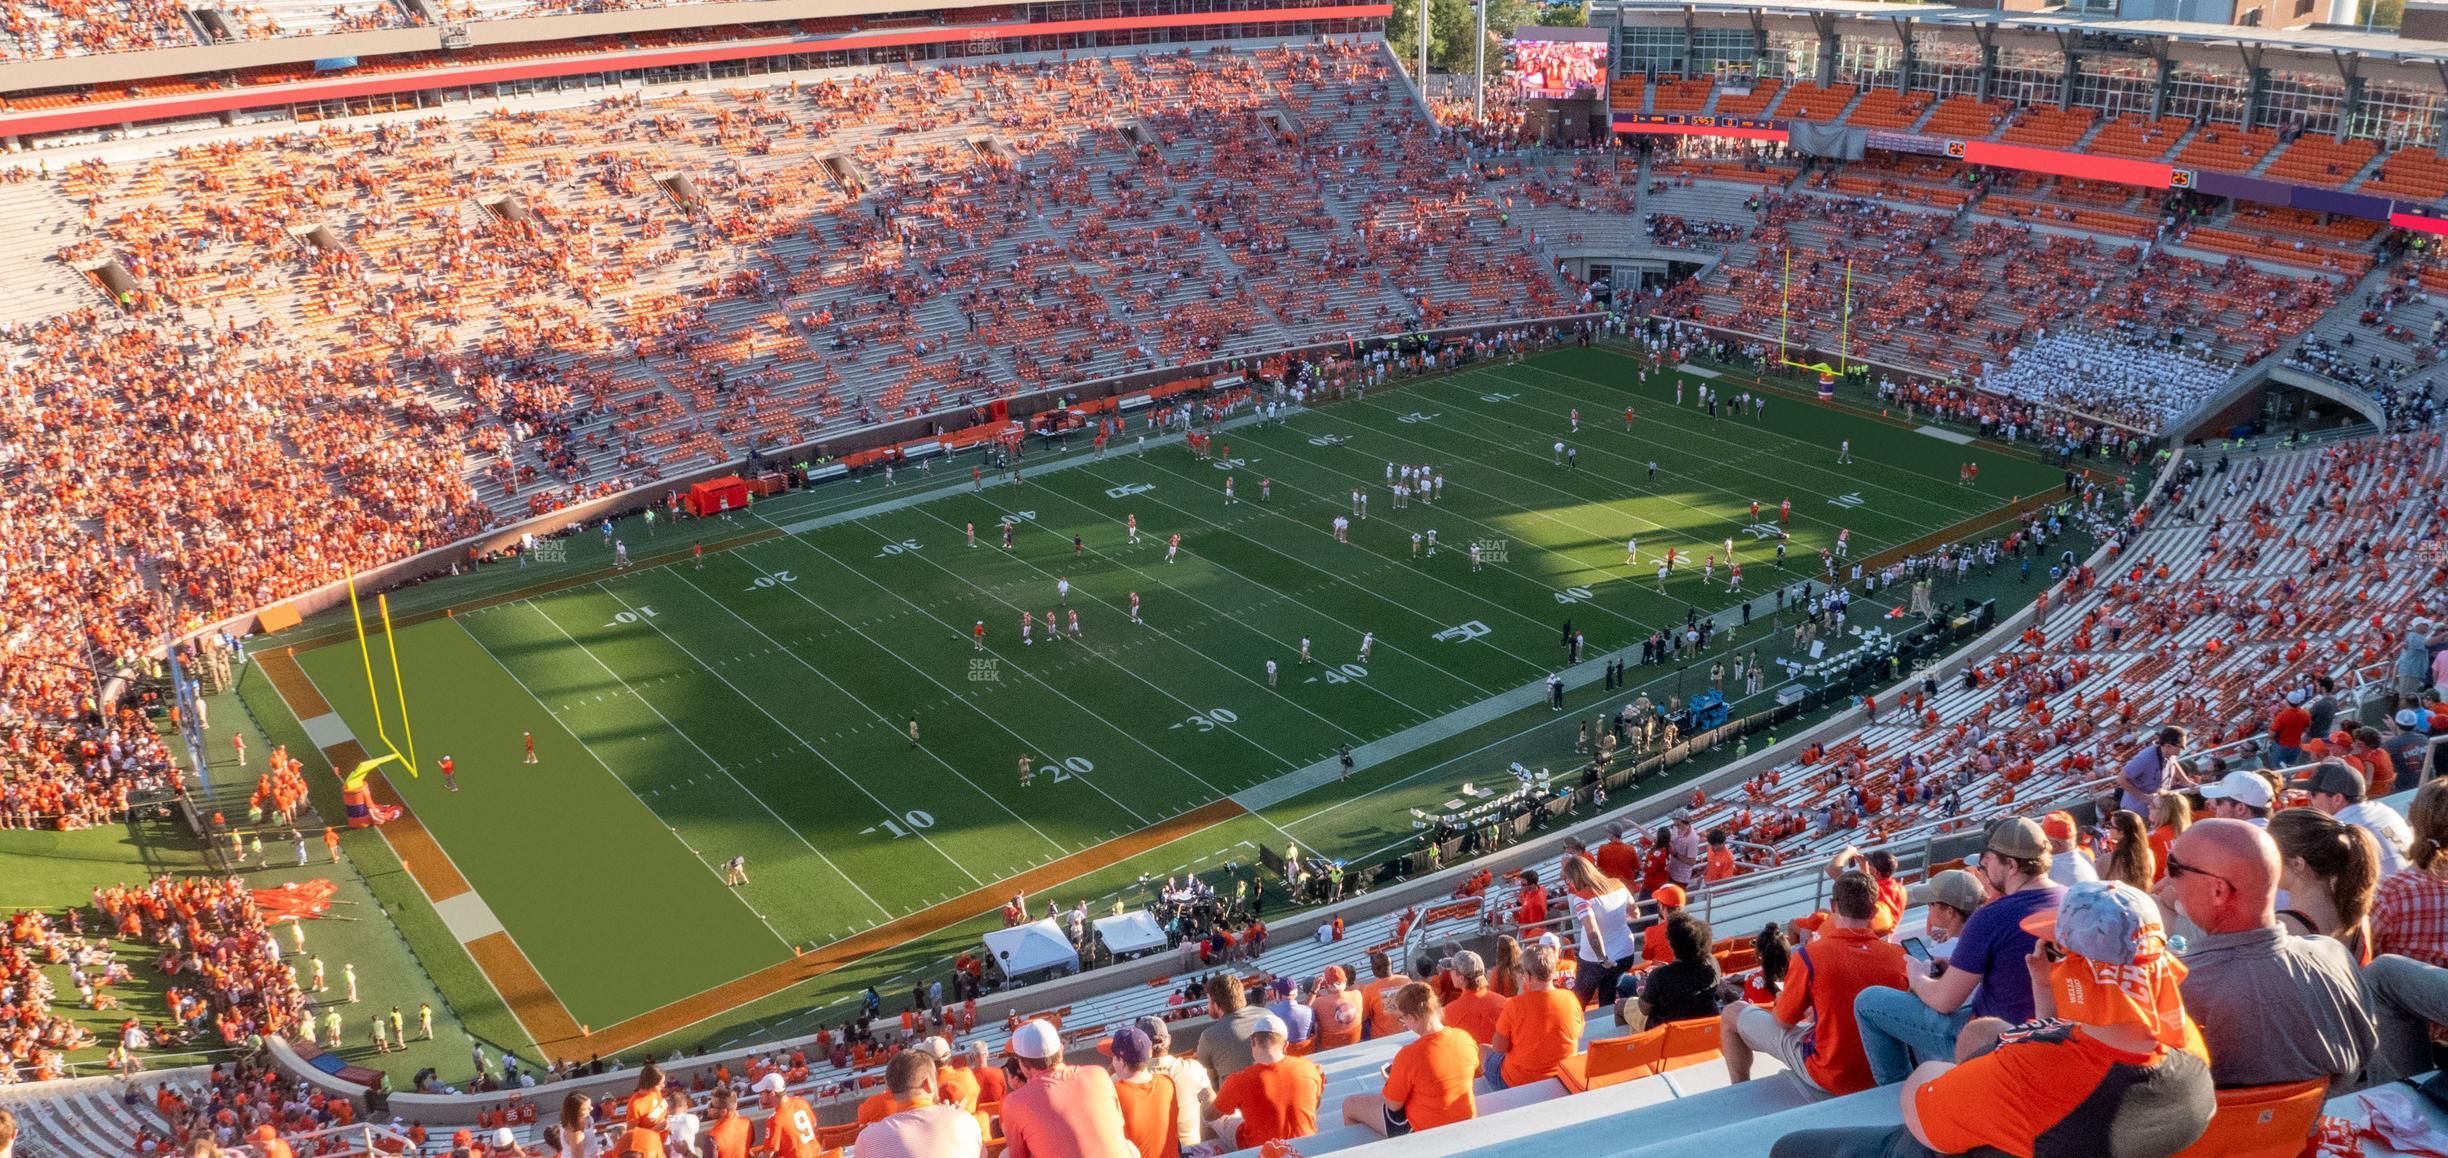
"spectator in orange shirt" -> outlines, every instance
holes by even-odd
[[[1416,982],[1399,990],[1394,1000],[1405,1027],[1419,1036],[1396,1054],[1386,1073],[1381,1094],[1349,1096],[1342,1105],[1342,1119],[1385,1136],[1398,1136],[1473,1118],[1476,1114],[1473,1082],[1480,1069],[1479,1047],[1466,1032],[1444,1024],[1436,995],[1430,987]]]
[[[711,1158],[747,1158],[754,1128],[749,1121],[737,1112],[737,1095],[730,1086],[716,1086],[710,1096],[709,1122],[701,1133]]]
[[[1688,904],[1688,896],[1680,885],[1668,884],[1657,888],[1652,894],[1657,910],[1657,920],[1643,931],[1641,959],[1649,963],[1663,963],[1673,960],[1673,953],[1666,936],[1666,927],[1669,920]]]
[[[1347,971],[1341,965],[1329,965],[1323,972],[1320,983],[1310,1002],[1315,1021],[1312,1027],[1315,1050],[1325,1050],[1355,1043],[1361,1039],[1365,1023],[1362,993],[1349,988]]]
[[[772,1112],[767,1127],[767,1137],[761,1151],[779,1158],[816,1158],[819,1153],[817,1120],[809,1104],[801,1097],[786,1093],[786,1080],[780,1072],[768,1072],[754,1083],[753,1091],[758,1094],[761,1104]],[[563,1134],[568,1135],[567,1110],[565,1106]]]
[[[1641,876],[1641,857],[1639,851],[1624,840],[1628,828],[1622,823],[1618,822],[1609,826],[1609,839],[1595,850],[1592,858],[1600,872],[1610,878],[1621,881],[1636,880]]]
[[[990,1063],[986,1042],[973,1042],[968,1051],[966,1067],[979,1083],[979,1105],[998,1105],[1008,1094],[1008,1079],[1003,1069]]]
[[[1521,886],[1517,895],[1514,915],[1516,926],[1526,935],[1534,935],[1548,918],[1548,902],[1544,888],[1535,870],[1523,870],[1518,875]]]
[[[1704,879],[1711,884],[1737,875],[1738,868],[1730,848],[1730,832],[1721,826],[1710,829],[1707,835],[1707,848],[1704,872]]]
[[[1507,1002],[1492,1037],[1485,1067],[1493,1086],[1501,1088],[1534,1082],[1553,1075],[1565,1059],[1577,1051],[1585,1025],[1585,1014],[1574,993],[1554,986],[1555,953],[1534,950],[1525,955],[1522,967],[1523,991]]]
[[[659,1135],[663,1133],[670,1109],[664,1091],[664,1074],[654,1062],[648,1062],[638,1074],[635,1090],[627,1101],[624,1119],[630,1129],[651,1131]]]
[[[1172,1080],[1149,1069],[1153,1046],[1146,1034],[1134,1026],[1123,1026],[1098,1048],[1109,1057],[1126,1138],[1140,1158],[1180,1158],[1179,1104]]]
[[[280,1139],[278,1129],[269,1122],[258,1126],[254,1132],[255,1147],[263,1158],[295,1158],[292,1148]],[[15,1127],[13,1114],[0,1119],[0,1158],[10,1158],[13,1154]],[[0,1115],[7,1115],[7,1111],[0,1109]]]
[[[1384,993],[1409,982],[1409,977],[1395,971],[1386,953],[1382,949],[1370,950],[1369,959],[1373,979],[1362,986],[1363,1013],[1366,1025],[1365,1036],[1372,1038],[1389,1036],[1399,1029],[1399,1020],[1384,1004]]]
[[[1137,1153],[1125,1136],[1119,1101],[1109,1074],[1104,1068],[1068,1065],[1063,1061],[1061,1034],[1049,1021],[1034,1019],[1022,1024],[1011,1036],[1007,1050],[1016,1058],[1022,1084],[1004,1097],[1001,1108],[1008,1158],[1137,1158]]]
[[[1792,952],[1786,981],[1772,1011],[1746,1002],[1728,1006],[1721,1018],[1721,1046],[1731,1082],[1748,1082],[1755,1052],[1775,1057],[1811,1094],[1847,1094],[1870,1088],[1874,1084],[1854,1021],[1854,1000],[1861,990],[1875,986],[1907,988],[1907,963],[1901,948],[1879,939],[1870,927],[1880,906],[1872,882],[1861,873],[1846,873],[1831,885],[1832,927]]]
[[[1316,1115],[1325,1086],[1321,1070],[1306,1058],[1286,1055],[1288,1031],[1279,1018],[1264,1012],[1250,1039],[1252,1062],[1225,1079],[1211,1100],[1209,1116],[1219,1138],[1227,1121],[1237,1118],[1234,1148],[1248,1149],[1273,1141],[1306,1137],[1316,1132]]]
[[[1492,992],[1483,959],[1476,952],[1463,951],[1454,954],[1452,970],[1461,987],[1459,995],[1442,1009],[1441,1022],[1466,1033],[1482,1046],[1492,1043],[1498,1020],[1507,1002],[1506,998]]]

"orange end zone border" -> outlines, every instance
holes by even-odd
[[[1248,811],[1227,797],[888,922],[592,1033],[578,1022],[507,933],[491,933],[462,945],[536,1045],[549,1058],[582,1063],[591,1056],[627,1050],[880,953],[996,910],[1015,892],[1041,893],[1241,816]],[[473,890],[435,840],[378,771],[367,780],[380,803],[401,807],[401,817],[376,829],[429,899],[438,902]],[[288,649],[258,653],[256,660],[300,721],[332,711]],[[335,769],[352,768],[367,756],[353,739],[322,750]]]

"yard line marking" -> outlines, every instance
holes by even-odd
[[[1872,480],[1866,484],[1905,499],[1937,507],[1959,521],[1979,512],[1972,510],[1963,510],[1925,495]],[[1795,467],[1826,477],[1835,477],[1853,485],[1862,485],[1860,481],[1834,468],[1832,461],[1826,463],[1796,458],[1788,458],[1780,461],[1780,466]],[[1574,396],[1554,387],[1494,373],[1495,367],[1473,372],[1487,374],[1499,380],[1567,400],[1574,400]],[[1736,449],[1753,449],[1733,440],[1704,433],[1706,424],[1695,427],[1684,427],[1677,432]],[[1522,368],[1553,377],[1607,389],[1604,383],[1545,367],[1522,364]],[[1774,435],[1800,447],[1809,448],[1823,454],[1828,450],[1822,445],[1815,445],[1789,435],[1752,426],[1753,431]],[[1591,446],[1592,454],[1618,458],[1629,458],[1599,446]],[[1658,442],[1635,432],[1634,439],[1646,443]],[[1739,471],[1754,478],[1767,479],[1766,475],[1750,471]],[[1534,428],[1507,421],[1507,425],[1527,430]],[[1800,405],[1787,399],[1779,398],[1781,405]]]
[[[1020,665],[1012,665],[1022,676],[1035,682],[1080,711],[1087,718],[1096,720],[1158,760],[1176,769],[1208,791],[1211,802],[1229,799],[1230,794],[1223,791],[1198,773],[1152,747],[1131,730],[1112,723],[1101,713],[1092,711],[1055,685]],[[786,536],[827,559],[843,570],[888,593],[910,607],[914,612],[932,620],[956,637],[964,633],[902,595],[899,591],[868,574],[863,569],[850,566],[805,536],[785,529]],[[1192,713],[1201,713],[1205,710],[1196,707],[1151,682],[1134,670],[1107,657],[1097,657]],[[1264,745],[1238,734],[1238,739],[1279,760],[1283,759]],[[961,576],[929,558],[930,564],[957,578]],[[925,558],[923,552],[915,557]]]
[[[1182,641],[1172,633],[1152,623],[1142,623],[1141,628],[1154,636],[1160,637],[1188,650],[1200,659],[1255,688],[1265,690],[1257,678],[1217,660],[1207,650]],[[1288,705],[1345,735],[1353,735],[1348,729],[1299,702],[1283,697]],[[1221,617],[1229,619],[1252,634],[1273,645],[1295,648],[1297,646],[1276,639],[1231,613],[1227,612]],[[1377,694],[1413,712],[1419,712],[1419,708],[1376,686],[1369,681],[1358,681]],[[1120,610],[1111,600],[1089,593],[1084,588],[1080,590],[1084,598],[1112,610]],[[1042,575],[1053,573],[1048,569],[1030,560],[1017,557],[1015,552],[1014,560]],[[1145,571],[1125,563],[1121,563],[1126,569],[1152,583],[1161,582]],[[1331,616],[1325,616],[1331,621],[1352,631],[1356,637],[1359,633],[1358,629]],[[1286,596],[1280,593],[1275,597],[1255,605],[1250,610],[1279,601]],[[1120,562],[1119,556],[1099,550],[1100,557]],[[1194,596],[1189,596],[1192,602],[1208,607],[1214,606]],[[1147,641],[1143,638],[1123,646],[1133,646],[1137,643]],[[949,527],[950,522],[929,514]],[[1177,594],[1187,594],[1180,589],[1170,588]]]
[[[830,869],[849,883],[855,891],[881,912],[882,907],[852,876],[841,869],[776,812],[757,794],[749,789],[690,735],[662,712],[659,707],[632,687],[629,693],[707,761],[708,765],[760,806],[779,824]],[[628,686],[626,679],[586,645],[578,641],[561,623],[536,605],[533,610],[582,653],[624,686]],[[693,785],[704,779],[702,774],[686,781]]]
[[[799,732],[752,698],[728,678],[706,665],[705,670],[730,688],[734,694],[764,715],[809,752],[855,787],[890,817],[898,819],[901,815],[867,789],[865,785],[852,778]],[[653,630],[703,667],[705,662],[697,653],[665,631],[649,617],[640,617],[639,622]],[[959,861],[946,852],[922,831],[913,829],[913,833],[965,876],[982,885]],[[636,608],[619,595],[598,583],[597,587],[630,611]],[[765,804],[759,796],[759,804]]]
[[[1052,845],[1059,849],[1063,847],[1061,842],[1055,840],[1006,805],[1000,797],[988,792],[949,762],[945,760],[932,749],[921,745],[918,750],[922,751],[932,760],[987,798],[998,807]],[[868,721],[863,727],[871,728],[889,721],[863,699],[837,683],[828,675],[802,658],[795,655],[791,658],[834,688],[847,698],[875,716],[874,720]],[[685,582],[711,602],[752,630],[762,635],[762,629],[755,624],[739,614],[723,601],[715,597],[712,592],[684,575],[674,572]],[[944,690],[951,691],[925,672],[903,659],[904,665]],[[817,607],[819,611],[826,611],[822,606],[803,594],[797,592],[795,585],[777,584],[791,590],[803,600]],[[770,574],[761,566],[743,555],[738,556],[738,560],[757,570],[761,574]],[[1144,825],[1149,819],[1124,805],[1125,810]],[[871,639],[867,640],[882,649],[881,644]],[[1009,728],[1003,729],[1009,734]],[[1014,739],[1020,738],[1014,733]],[[889,653],[891,649],[884,649]],[[862,632],[862,638],[866,638]]]
[[[1411,573],[1454,591],[1468,599],[1491,609],[1496,613],[1510,616],[1535,626],[1542,633],[1555,632],[1555,624],[1539,620],[1492,596],[1479,593],[1457,585],[1442,578],[1423,566],[1412,569]],[[1331,538],[1330,533],[1322,527],[1313,526],[1290,514],[1269,511],[1277,517],[1314,534]],[[1356,536],[1345,544],[1374,556],[1391,560],[1399,558],[1366,545]],[[1657,628],[1610,609],[1598,608],[1641,629],[1644,633]],[[1513,656],[1534,667],[1552,670],[1553,664],[1508,650],[1504,653]],[[1298,557],[1255,538],[1245,537],[1243,541],[1262,547],[1270,552],[1290,558]],[[1322,466],[1317,468],[1347,478],[1355,477]],[[1211,526],[1218,525],[1192,513],[1191,518],[1197,518]],[[1158,465],[1155,469],[1167,470],[1171,473],[1181,473]],[[1622,650],[1600,647],[1599,652]],[[1468,520],[1484,527],[1489,525],[1477,520]],[[1426,614],[1415,610],[1415,614],[1426,620]],[[1183,509],[1170,504],[1161,504],[1175,510]],[[1447,550],[1462,550],[1458,546]],[[1196,476],[1182,475],[1186,478],[1195,478]]]
[[[578,734],[577,730],[564,725],[565,731],[610,775],[659,822],[664,823],[677,839],[676,827],[654,810],[623,777],[614,771],[612,762],[605,760],[586,739]],[[487,645],[462,623],[461,630],[473,642],[506,674],[534,700],[539,708],[543,708],[557,723],[561,722],[558,715],[552,712],[518,674],[514,671]],[[700,854],[683,839],[682,844],[710,873],[721,880],[721,872]],[[760,915],[758,919],[786,946],[792,945],[790,941]],[[755,910],[739,892],[726,886],[726,890],[755,916]],[[454,623],[457,617],[450,617]]]

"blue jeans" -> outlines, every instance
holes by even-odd
[[[1936,1012],[1909,991],[1876,986],[1862,991],[1856,997],[1855,1010],[1861,1040],[1876,1083],[1882,1086],[1904,1080],[1919,1060],[1954,1060],[1956,1038],[1973,1016],[1968,1003],[1949,1015]]]

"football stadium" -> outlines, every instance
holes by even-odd
[[[1847,0],[1125,0],[895,7],[875,0],[0,0],[0,1158],[958,1158],[1531,1155],[2143,1157],[2448,1154],[2448,439],[2448,5],[2432,0],[1938,4]]]

